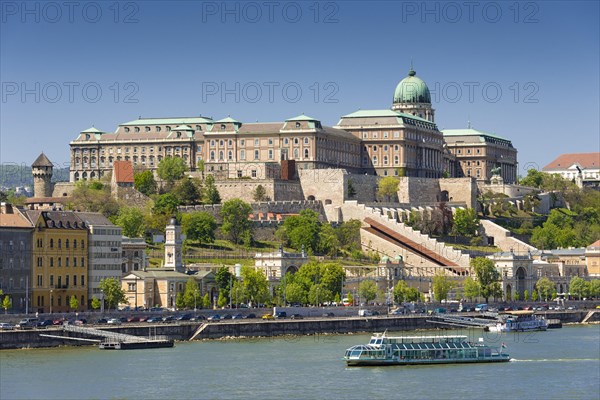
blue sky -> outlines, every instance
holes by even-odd
[[[42,150],[59,166],[69,162],[69,142],[90,125],[111,132],[120,123],[142,117],[194,116],[199,115],[221,118],[229,115],[243,122],[283,120],[303,112],[333,126],[340,116],[361,109],[390,108],[395,85],[406,76],[412,59],[415,71],[431,88],[438,128],[465,128],[469,119],[472,127],[511,139],[519,151],[519,174],[530,167],[541,168],[561,153],[600,151],[599,100],[600,10],[597,2],[486,2],[424,2],[420,1],[374,2],[345,1],[335,2],[201,2],[189,1],[75,2],[71,9],[62,2],[1,2],[0,20],[0,73],[2,85],[0,104],[0,163],[30,164]]]

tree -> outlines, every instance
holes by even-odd
[[[542,277],[537,281],[536,285],[535,285],[539,293],[540,297],[540,299],[544,299],[547,302],[549,298],[551,298],[553,290],[555,290],[555,286],[553,282],[549,279],[546,277]]]
[[[318,242],[319,244],[319,250],[322,254],[326,254],[333,257],[337,255],[340,247],[340,243],[335,229],[329,224],[323,224],[320,229]]]
[[[450,280],[448,276],[447,276],[441,272],[437,272],[433,278],[432,286],[434,294],[436,301],[440,302],[443,300],[447,300],[449,292],[455,286],[453,281]]]
[[[224,294],[228,299],[230,296],[230,289],[233,285],[233,282],[237,280],[231,272],[230,272],[228,267],[224,266],[218,269],[215,275],[215,281],[219,290],[219,292]]]
[[[98,298],[94,296],[91,301],[91,306],[93,310],[98,310],[101,306],[101,302]]]
[[[108,309],[112,308],[116,308],[118,304],[125,303],[127,302],[127,299],[119,281],[117,278],[106,278],[100,281],[99,287],[104,296]]]
[[[354,300],[353,296],[351,292],[348,292],[346,297],[348,301],[351,306],[354,305]]]
[[[454,234],[456,234],[470,237],[475,234],[479,226],[479,220],[476,215],[475,210],[472,208],[462,209],[460,208],[455,211],[453,219],[453,230]]]
[[[367,305],[371,301],[375,299],[377,295],[377,287],[376,282],[370,279],[362,281],[359,285],[358,292],[360,296]]]
[[[538,291],[534,289],[532,293],[532,294],[531,298],[534,302],[538,300],[539,297],[538,292]]]
[[[406,294],[408,287],[405,281],[403,280],[399,280],[401,281],[398,281],[393,290],[394,301],[395,303],[400,304],[404,302],[406,297]]]
[[[217,228],[217,222],[213,215],[206,212],[194,212],[192,213],[185,213],[182,217],[182,230],[186,235],[187,239],[196,240],[202,243],[213,243],[215,239],[215,232]]]
[[[10,297],[7,295],[5,295],[5,296],[2,303],[2,308],[4,308],[6,314],[9,308],[10,309],[12,307],[12,303]],[[1,297],[1,293],[0,295]]]
[[[528,290],[525,290],[523,296],[523,300],[525,301],[529,301],[530,299],[530,295]]]
[[[168,157],[163,158],[158,164],[157,173],[159,177],[163,180],[168,182],[168,187],[171,188],[174,182],[183,178],[187,168],[183,159],[179,157]]]
[[[360,231],[362,224],[360,220],[354,219],[350,219],[352,220],[345,221],[336,229],[336,233],[339,241],[339,245],[346,251],[350,252],[361,249]]]
[[[285,289],[285,295],[287,303],[294,304],[299,304],[303,305],[307,303],[307,292],[301,284],[294,282],[286,284]]]
[[[318,306],[323,303],[328,302],[333,300],[333,293],[326,288],[321,284],[316,284],[311,286],[308,295],[308,302],[313,305]]]
[[[161,214],[171,216],[175,214],[177,210],[177,208],[180,204],[179,199],[172,193],[167,193],[160,195],[156,198],[152,212],[157,214]]]
[[[119,210],[119,204],[111,194],[110,185],[104,185],[97,181],[77,181],[69,202],[67,206],[72,210],[79,210],[91,212],[99,212],[107,217],[111,217],[117,214]]]
[[[405,293],[405,297],[406,301],[411,302],[416,302],[425,300],[423,295],[417,288],[413,287],[409,287],[406,291]]]
[[[513,294],[513,299],[514,301],[518,301],[520,300],[520,296],[518,292],[515,290]]]
[[[218,307],[222,308],[226,306],[228,302],[228,300],[226,296],[225,296],[223,292],[219,292],[219,294],[217,302]]]
[[[258,202],[267,201],[268,199],[267,195],[266,190],[261,184],[257,185],[257,186],[253,192],[253,197],[254,201]]]
[[[501,277],[492,260],[484,257],[477,257],[470,260],[470,265],[474,268],[481,291],[481,296],[485,298],[486,304],[490,296],[494,296],[495,288],[494,283],[499,282]]]
[[[187,280],[183,295],[184,305],[187,308],[192,308],[196,309],[198,306],[198,300],[200,300],[200,305],[202,305],[202,300],[199,289],[197,281],[192,277]]]
[[[157,184],[154,178],[153,171],[148,170],[134,174],[134,188],[146,196],[150,196],[157,193]]]
[[[577,276],[572,278],[569,287],[569,292],[580,300],[588,295],[588,285],[585,280]]]
[[[356,190],[351,179],[348,179],[347,184],[347,192],[348,198],[354,198],[356,195]]]
[[[217,204],[221,202],[221,198],[219,193],[215,184],[215,180],[213,175],[208,175],[205,180],[204,185],[205,183],[203,202],[206,204]]]
[[[471,277],[467,277],[464,281],[463,286],[463,294],[466,299],[469,299],[469,301],[473,301],[473,299],[477,298],[480,292],[480,288],[478,282],[476,281]]]
[[[203,297],[202,303],[202,307],[206,309],[210,309],[211,307],[211,301],[210,297],[208,293],[206,293]]]
[[[314,254],[318,248],[319,242],[319,235],[321,224],[319,220],[319,214],[311,209],[304,209],[296,216],[288,217],[284,222],[283,227],[292,247],[299,251],[304,245],[304,249],[310,254]]]
[[[121,227],[123,235],[131,238],[142,237],[144,233],[145,229],[145,215],[139,208],[135,207],[122,207],[119,212],[115,221],[115,224]]]
[[[181,179],[176,185],[173,192],[178,199],[181,205],[192,205],[199,204],[201,200],[201,192],[200,185],[202,184],[195,179],[190,177]]]
[[[247,203],[239,199],[232,199],[224,203],[221,209],[220,214],[223,221],[221,229],[224,234],[228,235],[231,241],[237,244],[241,243],[245,233],[252,234],[253,223],[248,218],[252,210],[251,206]]]
[[[589,295],[597,299],[600,298],[600,279],[595,279],[589,282],[589,291],[590,291]]]
[[[269,299],[269,285],[265,276],[261,270],[256,270],[252,267],[243,266],[241,271],[242,281],[239,285],[240,289],[239,299],[243,302],[250,302],[253,304],[265,304]]]
[[[70,308],[73,310],[74,310],[78,309],[79,305],[79,302],[76,296],[74,295],[73,294],[70,298],[69,303]]]
[[[397,178],[389,176],[390,177],[385,177],[378,181],[378,185],[377,194],[380,199],[384,199],[388,201],[392,201],[392,198],[397,195],[399,182],[401,182]]]
[[[181,309],[185,308],[186,304],[185,306],[184,293],[182,292],[178,292],[176,298],[176,300],[175,305],[176,309]]]

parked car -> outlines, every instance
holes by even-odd
[[[120,325],[122,323],[120,319],[115,318],[111,318],[107,320],[107,324],[114,325]]]
[[[269,313],[270,314],[264,314],[262,317],[262,319],[267,320],[275,319],[273,315]]]
[[[47,319],[49,320],[45,320],[38,322],[37,326],[41,328],[45,328],[51,326],[53,326],[53,320]]]
[[[175,317],[171,315],[167,316],[166,315],[163,319],[162,318],[163,322],[170,322],[175,321]]]
[[[0,330],[10,330],[14,329],[14,325],[13,325],[9,323],[3,323],[5,322],[1,323],[0,324]]]
[[[289,317],[292,319],[303,319],[303,316],[300,314],[293,314]]]
[[[256,315],[253,313],[251,313],[246,315],[242,318],[247,319],[252,319],[256,318]]]
[[[219,321],[221,318],[219,314],[215,314],[210,316],[206,319],[209,321]]]
[[[333,317],[335,316],[333,312],[326,312],[325,314],[324,312],[322,316],[325,317]]]
[[[127,322],[140,322],[140,318],[136,316],[131,316],[127,318]]]
[[[174,318],[178,321],[188,321],[192,318],[192,314],[180,314],[182,315],[178,315]]]
[[[38,323],[39,322],[37,318],[25,318],[20,321],[19,322],[15,327],[19,329],[32,329],[36,327]]]
[[[107,319],[105,318],[101,318],[97,320],[93,323],[98,324],[105,324],[107,323]]]
[[[226,314],[222,316],[221,319],[232,319],[232,315],[228,314]]]
[[[84,318],[80,318],[82,319],[78,319],[74,321],[73,322],[74,325],[83,325],[87,323],[87,320]]]
[[[197,321],[206,320],[206,317],[203,315],[196,315],[191,318],[190,317],[190,321]]]
[[[243,315],[241,314],[237,314],[233,316],[232,319],[243,319]]]
[[[283,319],[287,318],[287,313],[284,311],[279,311],[281,312],[277,312],[274,316],[275,319]]]
[[[149,323],[154,323],[161,322],[163,321],[162,317],[158,316],[152,316],[145,321]]]

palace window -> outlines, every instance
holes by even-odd
[[[305,148],[304,151],[304,158],[309,158],[309,149]]]
[[[219,146],[222,147],[224,146],[224,140],[220,140],[219,142]]]
[[[383,134],[383,138],[388,138],[388,132],[384,132]]]
[[[229,161],[233,160],[233,154],[231,150],[229,150],[228,153],[228,160],[231,160]]]
[[[156,129],[157,132],[161,132],[161,127],[159,126],[157,126]]]
[[[240,142],[240,146],[245,146],[245,141],[243,138]]]
[[[125,127],[125,131],[126,133],[130,132],[130,128],[129,127]]]
[[[251,170],[251,174],[252,178],[256,178],[257,176],[257,171],[255,170]]]
[[[269,159],[273,159],[273,149],[269,149],[268,152],[268,157]]]
[[[148,126],[145,127],[145,132],[150,132],[151,128]]]
[[[296,128],[300,128],[301,126],[300,122],[296,122],[295,125]]]
[[[170,126],[166,126],[167,133],[168,132],[172,131],[171,130],[171,127]]]
[[[245,160],[246,156],[245,158],[245,149],[241,149],[243,150],[240,150],[240,158],[241,160]]]
[[[257,147],[260,145],[260,141],[259,139],[255,139],[254,142],[254,146]]]
[[[259,160],[260,156],[259,150],[254,150],[254,158],[255,160]]]
[[[304,144],[307,145],[309,144],[309,139],[310,138],[306,137],[304,139]]]
[[[134,129],[136,133],[140,132],[140,128],[139,127],[135,127],[135,129]]]

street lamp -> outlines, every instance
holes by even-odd
[[[103,289],[100,289],[101,295],[101,314],[105,313],[104,312],[104,293]]]
[[[50,289],[50,314],[52,314],[53,297],[53,291],[54,290]]]

